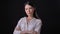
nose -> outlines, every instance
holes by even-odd
[[[28,12],[30,12],[30,9],[28,9]]]

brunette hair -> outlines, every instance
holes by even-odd
[[[37,7],[37,5],[36,1],[29,1],[25,2],[24,6],[27,4],[35,8],[36,8],[35,10],[33,16],[38,19],[40,19],[37,13],[37,8],[36,5]]]

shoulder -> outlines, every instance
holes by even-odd
[[[25,17],[22,17],[18,20],[21,21],[25,19]]]
[[[42,20],[40,19],[36,19],[37,24],[38,23],[42,23]]]

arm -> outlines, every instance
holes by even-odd
[[[32,34],[36,34],[40,33],[41,25],[42,27],[42,22],[39,20],[36,25],[34,31],[30,30],[32,31],[27,31],[27,32]]]
[[[19,27],[16,27],[13,33],[14,34],[20,34],[21,31]]]
[[[20,27],[16,27],[13,33],[14,34],[25,34],[25,31],[21,31]]]
[[[36,30],[37,34],[39,33],[40,34],[41,27],[42,25],[42,21],[40,20],[38,20],[36,26],[34,30],[35,32]]]
[[[35,31],[27,31],[28,34],[37,34],[37,32]]]
[[[18,23],[14,30],[13,34],[21,34],[26,32],[22,32],[21,29],[21,24],[20,26],[22,19],[22,17],[18,22]]]
[[[13,34],[25,34],[27,32],[25,31],[21,31],[21,24],[20,26],[22,19],[23,21],[22,17],[18,22],[18,23],[14,30]]]

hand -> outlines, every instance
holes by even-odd
[[[33,33],[32,29],[31,31],[25,30],[25,33],[32,34]]]
[[[21,31],[21,34],[25,34],[26,32],[25,31]]]
[[[29,34],[28,31],[24,30],[26,31],[21,31],[21,33],[19,34]]]
[[[22,34],[34,34],[34,31],[31,31],[25,30],[20,33]]]
[[[31,31],[25,31],[29,34],[37,34],[37,32],[35,31],[29,30]]]

